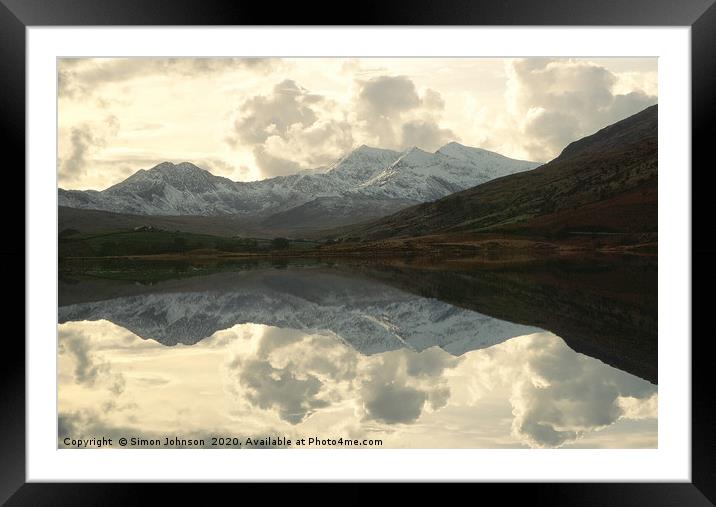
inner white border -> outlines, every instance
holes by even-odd
[[[184,28],[126,27],[96,28],[27,28],[27,292],[27,480],[119,481],[304,480],[364,480],[599,481],[690,481],[691,400],[690,383],[690,258],[690,137],[690,28],[536,28],[488,27],[454,28],[266,28],[252,27]],[[56,283],[56,60],[58,56],[551,56],[658,56],[659,130],[659,448],[655,450],[586,450],[582,449],[528,450],[174,450],[113,449],[63,450],[56,449]]]

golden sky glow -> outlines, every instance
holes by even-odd
[[[59,183],[62,188],[104,189],[142,168],[147,169],[163,161],[190,161],[220,176],[246,181],[324,167],[360,144],[402,150],[416,145],[431,152],[450,141],[492,150],[516,158],[545,162],[557,155],[566,144],[657,102],[657,62],[656,58],[567,59],[431,58],[165,59],[102,59],[62,59],[58,61],[59,105]]]

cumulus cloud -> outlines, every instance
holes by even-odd
[[[235,128],[236,140],[242,142],[250,144],[262,143],[273,135],[286,136],[289,127],[297,124],[306,127],[311,125],[317,120],[317,116],[310,105],[323,99],[321,97],[309,94],[306,90],[301,88],[293,80],[286,80],[274,86],[272,94],[268,96],[259,95],[248,100],[241,105],[242,116],[237,119],[234,124]]]
[[[425,92],[423,99],[423,103],[426,108],[436,110],[443,110],[445,107],[445,102],[442,97],[440,93],[434,90],[428,88]]]
[[[402,142],[404,146],[418,146],[425,150],[432,151],[436,150],[451,141],[459,139],[452,130],[440,128],[435,121],[413,120],[402,125]]]
[[[108,365],[104,362],[100,361],[91,352],[89,344],[89,338],[82,333],[74,332],[67,332],[62,337],[61,346],[60,350],[74,356],[75,364],[74,374],[75,380],[78,384],[84,384],[88,386],[93,386],[100,375],[108,370]]]
[[[274,411],[280,419],[293,425],[301,423],[316,411],[343,397],[341,383],[352,381],[356,374],[356,353],[329,336],[300,334],[293,330],[271,328],[261,336],[256,346],[237,354],[227,365],[228,376],[232,386],[230,390],[241,400],[245,400],[250,406]]]
[[[284,368],[274,368],[269,362],[255,360],[243,363],[238,378],[240,384],[247,389],[247,395],[250,402],[263,409],[277,409],[280,418],[292,424],[297,424],[301,422],[316,409],[326,406],[328,402],[319,397],[322,385],[321,381],[313,375],[306,375],[302,378],[292,371],[291,365]]]
[[[420,105],[420,99],[414,84],[410,79],[404,76],[380,76],[364,82],[359,94],[359,105],[363,110],[363,114],[369,117],[390,119],[403,112],[416,108]]]
[[[114,373],[109,362],[94,352],[90,335],[72,329],[61,331],[60,336],[59,348],[60,354],[70,355],[74,361],[74,379],[76,383],[92,389],[97,385],[105,386],[111,394],[117,396],[123,393],[125,388],[125,379],[121,373]]]
[[[440,127],[438,113],[444,109],[445,103],[439,92],[428,88],[420,97],[414,82],[406,76],[391,76],[383,75],[359,83],[360,87],[356,104],[357,117],[366,136],[379,146],[401,150],[414,146],[431,151],[436,149],[448,142],[459,138],[451,130]]]
[[[288,159],[273,155],[263,146],[256,146],[253,150],[254,158],[257,165],[261,170],[263,175],[268,177],[277,176],[281,176],[293,174],[303,169],[297,162]]]
[[[117,135],[119,128],[119,121],[115,115],[109,115],[100,122],[85,122],[71,128],[68,135],[60,136],[59,151],[59,176],[61,185],[65,183],[70,183],[84,178],[87,174],[91,160],[98,150],[106,146],[109,140]]]
[[[270,95],[258,95],[250,98],[242,103],[227,142],[234,147],[248,147],[252,149],[256,164],[266,176],[284,175],[333,162],[354,144],[350,124],[332,112],[333,104],[320,95],[311,93],[292,80],[288,79],[275,85]]]
[[[368,392],[365,401],[365,408],[369,417],[385,423],[393,424],[398,423],[408,423],[416,421],[421,414],[426,398],[426,394],[418,389],[405,385],[397,385],[390,384],[380,386],[380,389],[375,389]]]
[[[635,113],[657,102],[656,96],[637,90],[626,93],[616,93],[619,78],[606,68],[585,60],[531,58],[511,61],[507,68],[508,77],[507,90],[508,109],[516,123],[517,134],[523,138],[522,144],[532,159],[547,160],[557,155],[567,144]]]
[[[446,405],[450,395],[450,390],[446,381],[442,376],[444,370],[457,366],[459,360],[439,348],[432,348],[419,353],[407,349],[384,354],[373,361],[361,383],[361,395],[366,418],[388,424],[405,423],[413,423],[419,419],[427,403],[433,411]]]
[[[642,379],[575,352],[562,340],[548,333],[539,333],[508,342],[490,351],[490,363],[481,365],[481,372],[491,371],[492,377],[499,377],[511,387],[510,399],[513,414],[512,431],[515,437],[533,447],[558,447],[577,440],[587,433],[607,427],[622,418],[656,417],[656,386]],[[488,383],[496,382],[493,378]]]
[[[455,368],[461,361],[439,348],[432,348],[419,353],[406,349],[398,350],[374,356],[364,356],[332,336],[303,334],[289,329],[268,329],[254,346],[239,351],[227,365],[230,390],[240,402],[275,413],[278,418],[293,425],[303,422],[314,413],[333,405],[347,402],[353,404],[362,419],[388,425],[415,422],[426,409],[437,410],[445,406],[450,398],[450,389],[443,373],[448,369]]]

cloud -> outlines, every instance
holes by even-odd
[[[85,172],[85,166],[88,153],[95,143],[95,139],[92,134],[92,131],[89,125],[86,124],[71,128],[70,140],[71,146],[69,156],[61,165],[62,176],[66,179],[79,179]]]
[[[254,360],[241,363],[241,369],[238,379],[240,384],[247,389],[247,398],[253,404],[263,409],[277,409],[280,418],[292,424],[299,424],[314,411],[329,404],[326,400],[320,399],[319,395],[323,383],[316,377],[309,374],[301,378],[292,371],[291,365],[284,368],[275,368],[266,361]]]
[[[232,179],[236,179],[249,174],[251,170],[248,166],[242,165],[237,166],[218,158],[211,157],[209,158],[196,159],[196,165],[209,171],[215,175],[227,177]],[[182,162],[184,160],[175,160],[174,163]]]
[[[115,115],[108,115],[103,121],[94,123],[82,123],[71,128],[68,136],[60,136],[59,176],[61,185],[67,182],[71,182],[80,180],[87,175],[88,167],[92,158],[98,150],[106,146],[108,140],[116,136],[119,130],[119,121]]]
[[[112,395],[118,396],[124,392],[126,382],[122,373],[113,373],[110,363],[93,351],[92,341],[91,337],[80,331],[70,330],[61,331],[59,341],[59,348],[60,354],[68,354],[74,358],[74,369],[73,374],[75,382],[91,389],[97,385],[105,386]]]
[[[268,96],[259,95],[245,101],[241,106],[242,115],[234,122],[236,141],[251,144],[261,143],[267,140],[270,136],[277,135],[285,138],[290,127],[297,124],[307,128],[317,120],[317,116],[310,105],[322,99],[310,94],[291,80],[285,80],[274,86],[272,94]]]
[[[89,337],[80,332],[67,332],[62,335],[61,348],[60,350],[74,356],[75,364],[74,375],[76,383],[86,385],[90,387],[93,386],[102,373],[106,373],[109,369],[108,364],[100,360],[91,353],[91,349],[89,343]]]
[[[93,58],[83,59],[65,58],[58,61],[58,93],[60,98],[83,100],[101,90],[102,86],[125,83],[135,79],[160,76],[170,78],[185,76],[208,75],[242,69],[248,69],[263,73],[268,72],[280,64],[280,60],[265,58]]]
[[[359,94],[359,105],[367,117],[390,119],[403,112],[418,107],[421,102],[413,82],[405,76],[381,76],[364,82]]]
[[[258,348],[257,355],[262,358],[266,358],[272,353],[282,348],[287,347],[296,343],[302,341],[303,337],[298,333],[291,329],[277,328],[272,327],[266,330],[262,336]]]
[[[229,389],[236,397],[238,402],[274,412],[278,418],[293,425],[301,423],[316,412],[338,404],[352,403],[362,419],[388,424],[415,422],[426,409],[437,410],[445,406],[450,398],[450,388],[444,376],[445,370],[456,367],[461,360],[436,347],[417,353],[406,348],[374,356],[365,356],[330,335],[308,335],[288,329],[276,329],[270,328],[253,345],[239,350],[227,365]]]
[[[303,168],[297,163],[291,160],[270,154],[264,146],[256,146],[253,150],[255,161],[257,165],[261,170],[264,175],[268,177],[289,175],[294,174]]]
[[[356,353],[330,336],[301,334],[294,330],[270,328],[259,338],[256,346],[237,353],[227,366],[227,373],[232,385],[230,389],[240,401],[244,400],[251,406],[274,411],[280,419],[294,425],[302,422],[316,411],[344,398],[342,391],[356,376]]]
[[[275,85],[269,95],[257,95],[246,100],[239,106],[239,113],[233,123],[232,129],[226,141],[235,148],[250,148],[256,164],[265,176],[285,175],[333,162],[352,147],[353,139],[350,124],[333,111],[335,105],[321,96],[310,92],[292,80],[287,79]]]
[[[414,423],[419,419],[427,403],[433,411],[446,406],[450,396],[450,389],[443,375],[444,370],[456,367],[460,360],[436,347],[418,353],[406,349],[387,353],[375,358],[361,383],[361,395],[366,419],[373,420],[387,424]]]
[[[359,81],[359,89],[355,109],[364,133],[373,143],[382,147],[403,150],[413,146],[431,151],[458,137],[451,130],[440,127],[438,113],[444,109],[445,103],[439,92],[428,88],[421,98],[413,81],[405,76],[394,76],[382,75],[366,81]]]
[[[424,95],[423,100],[425,107],[429,109],[442,110],[445,108],[445,103],[440,93],[436,91],[431,89],[427,89]]]
[[[389,384],[383,386],[379,389],[370,391],[369,395],[365,401],[365,408],[369,418],[390,424],[401,423],[408,423],[416,421],[421,414],[426,400],[426,393],[405,385],[397,385]]]
[[[656,96],[637,90],[626,93],[615,93],[620,78],[606,68],[584,60],[531,58],[511,61],[507,67],[507,105],[515,123],[514,127],[517,135],[522,137],[522,145],[532,159],[547,160],[556,156],[567,144],[635,113],[657,102]]]
[[[439,348],[435,347],[417,353],[408,353],[405,358],[406,364],[406,373],[411,376],[418,377],[435,377],[441,375],[444,370],[456,367],[460,360]]]
[[[507,342],[489,351],[490,363],[480,365],[480,371],[484,374],[491,370],[491,378],[486,383],[494,383],[497,376],[511,388],[510,401],[514,418],[512,422],[512,432],[514,436],[532,447],[558,447],[577,440],[587,433],[607,427],[622,418],[634,418],[655,417],[656,387],[646,381],[581,354],[576,353],[557,337],[548,333],[540,333]]]
[[[450,129],[441,129],[438,124],[432,121],[414,120],[403,124],[402,129],[402,141],[404,146],[418,146],[425,150],[432,151],[436,150],[451,141],[460,140]]]

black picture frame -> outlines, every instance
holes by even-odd
[[[712,143],[708,128],[716,111],[716,0],[604,0],[597,2],[586,0],[494,0],[489,2],[405,0],[386,2],[367,1],[344,12],[335,3],[324,7],[320,2],[272,4],[258,2],[191,0],[0,0],[0,117],[7,185],[21,195],[16,189],[25,187],[24,169],[25,165],[25,29],[32,26],[130,25],[411,25],[668,26],[691,26],[692,112],[692,167],[704,164]],[[510,495],[529,495],[531,503],[579,505],[712,505],[716,498],[716,421],[713,412],[714,387],[710,374],[712,360],[707,351],[709,335],[692,340],[692,483],[682,483],[484,484],[479,487]],[[0,435],[0,499],[10,505],[101,505],[133,503],[161,485],[25,483],[25,347],[18,336],[8,332],[4,337],[6,358],[0,371],[0,416],[3,420]],[[698,268],[700,274],[692,282],[692,320],[696,309],[706,308],[707,299],[696,299],[694,290],[712,285],[716,255],[715,241],[707,236],[694,237],[693,231],[708,230],[709,210],[695,194],[708,191],[706,166],[697,171],[692,169],[692,272]],[[20,276],[19,264],[30,270],[25,260],[24,227],[17,217],[20,204],[8,198],[2,200],[6,219],[6,233],[15,239],[2,241],[2,273],[6,280]],[[181,494],[184,500],[206,498],[199,487],[177,483],[165,493]],[[7,302],[9,315],[19,315],[25,298],[13,297]],[[314,13],[329,13],[319,23]],[[688,343],[691,337],[671,337]]]

